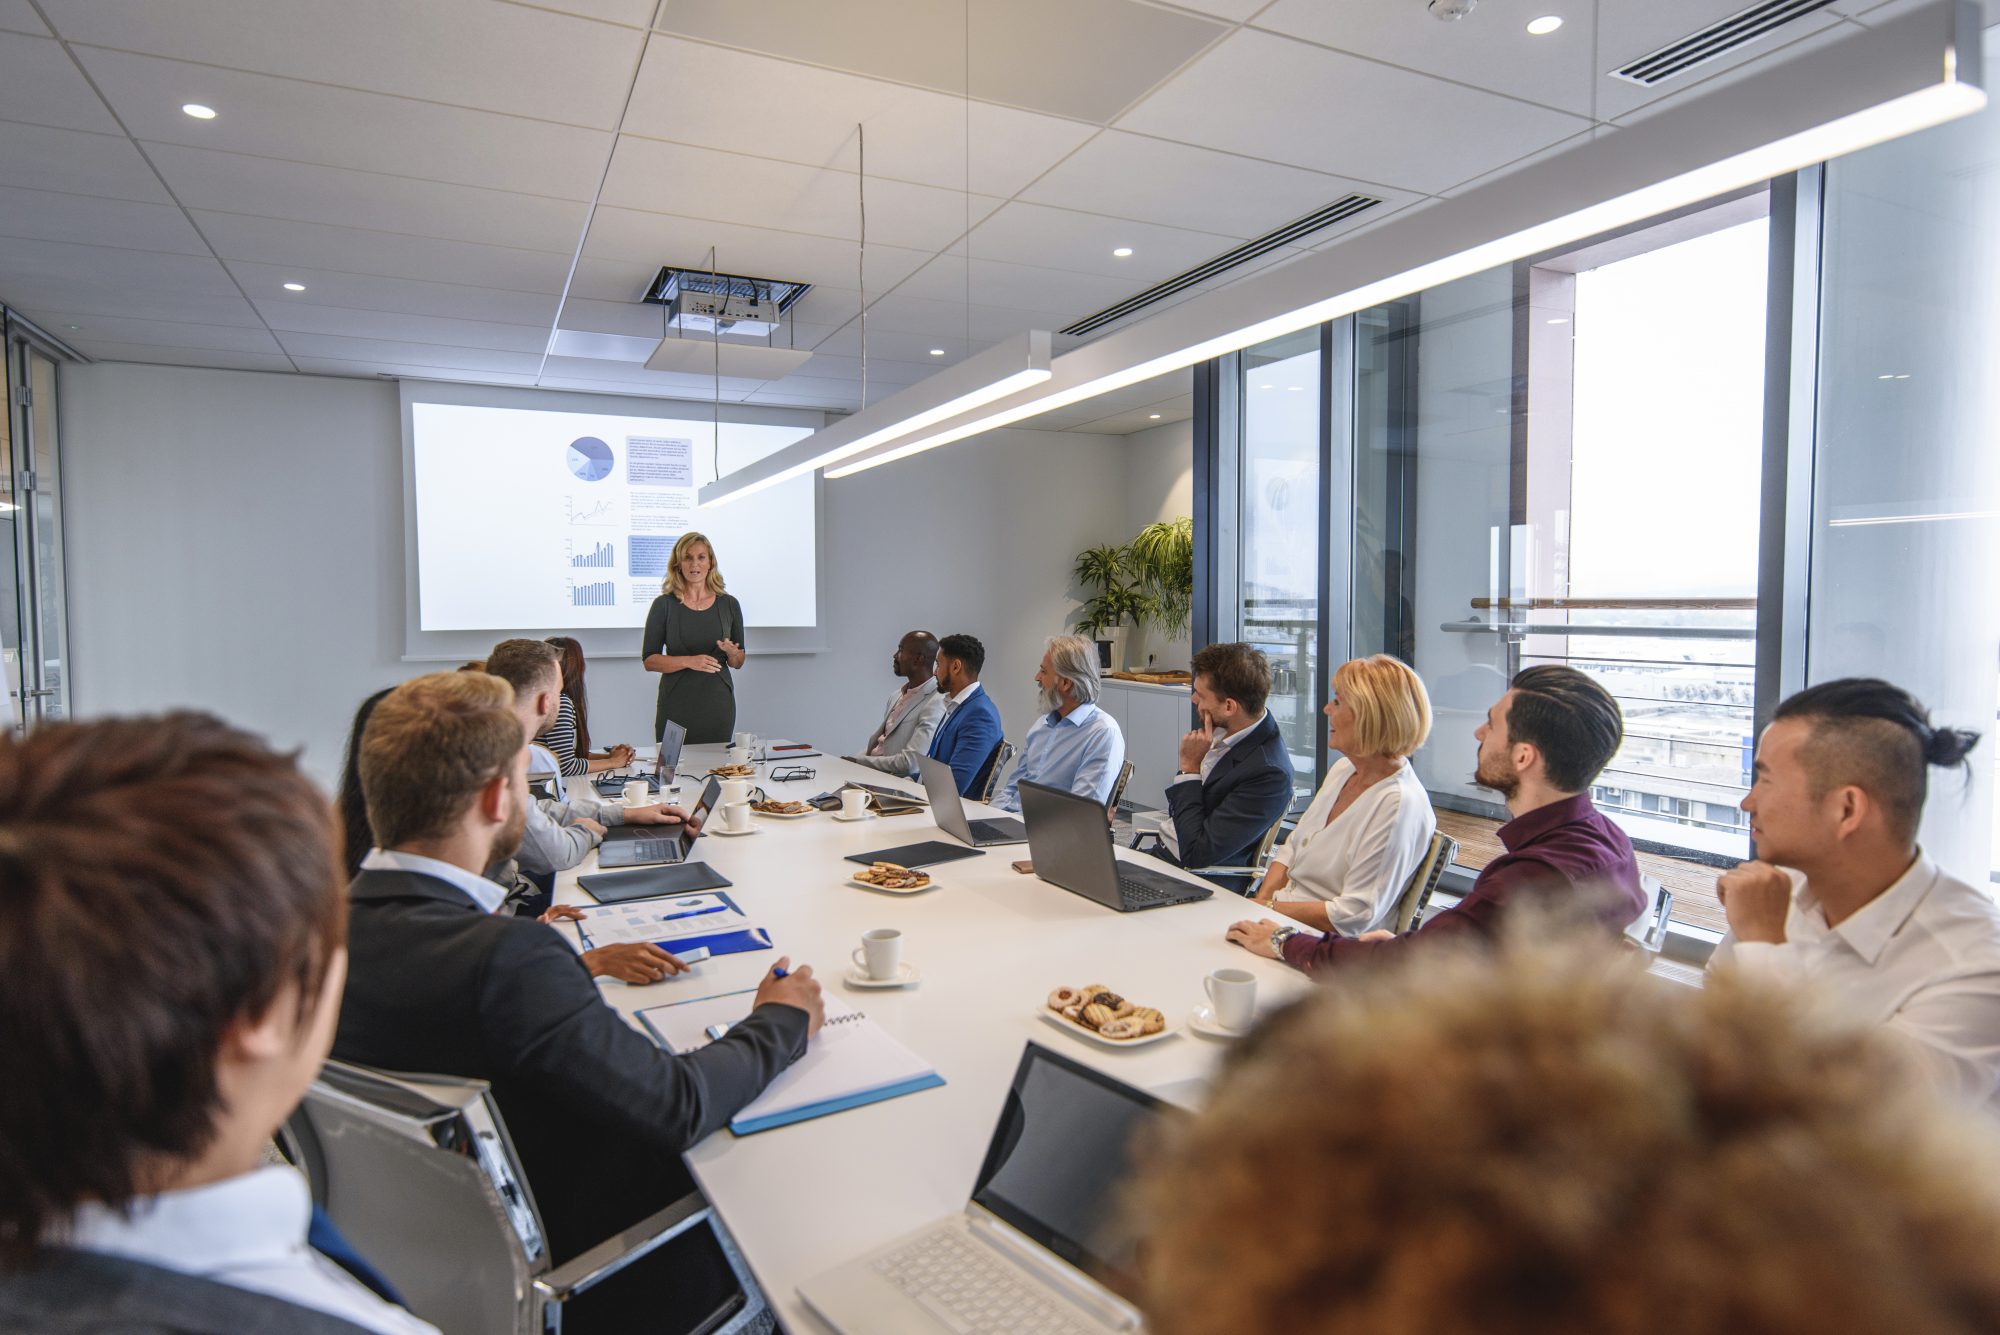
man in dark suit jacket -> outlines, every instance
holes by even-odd
[[[1202,717],[1202,725],[1182,737],[1178,773],[1166,791],[1171,821],[1161,832],[1161,855],[1185,867],[1248,865],[1264,836],[1283,818],[1294,796],[1293,766],[1279,730],[1265,709],[1272,677],[1265,655],[1245,643],[1207,645],[1193,659],[1192,701]],[[1220,876],[1211,879],[1241,894],[1253,888],[1254,877]]]
[[[758,988],[751,1014],[720,1040],[689,1056],[669,1055],[604,1004],[586,968],[563,938],[539,921],[496,914],[502,889],[479,874],[515,849],[525,818],[527,748],[508,687],[485,674],[449,673],[417,678],[388,695],[372,714],[361,741],[360,774],[371,826],[380,843],[350,887],[349,978],[333,1052],[341,1060],[398,1071],[443,1073],[489,1080],[542,1212],[558,1264],[672,1202],[691,1187],[678,1155],[726,1122],[801,1053],[824,1016],[819,989],[808,966],[784,977],[782,958]]]
[[[935,672],[939,693],[947,702],[947,713],[934,735],[928,754],[951,765],[960,795],[977,798],[983,792],[1004,733],[998,708],[978,680],[986,657],[982,643],[970,635],[954,634],[939,640]]]

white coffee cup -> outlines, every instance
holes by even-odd
[[[628,779],[623,786],[623,802],[626,807],[635,807],[647,804],[651,794],[650,787],[646,779]]]
[[[852,962],[871,980],[883,981],[896,977],[899,971],[902,945],[902,934],[899,929],[876,929],[863,934],[861,947],[852,952]]]
[[[1225,1029],[1242,1030],[1249,1028],[1254,1018],[1255,1010],[1256,978],[1250,971],[1238,968],[1221,968],[1212,972],[1204,981],[1204,989],[1212,1005],[1216,1024]]]
[[[868,796],[864,791],[854,788],[845,788],[840,793],[841,813],[845,818],[858,819],[866,813]]]
[[[747,801],[728,802],[722,807],[723,829],[733,833],[746,832],[751,826],[751,813]]]
[[[738,745],[729,749],[727,755],[730,763],[740,765],[747,765],[752,763],[752,750],[747,746]]]
[[[749,799],[752,785],[748,779],[730,778],[720,781],[720,801],[724,805],[747,803]]]
[[[748,751],[754,751],[755,745],[755,735],[748,731],[739,731],[733,734],[732,744],[734,748],[738,748]]]

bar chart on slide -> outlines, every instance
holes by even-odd
[[[570,602],[573,607],[610,607],[615,605],[615,581],[604,581],[599,583],[579,584],[572,583],[570,587]]]
[[[609,569],[614,567],[613,545],[608,542],[596,543],[590,550],[579,552],[571,545],[570,564],[572,568],[598,568]]]

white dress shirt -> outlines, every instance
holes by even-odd
[[[1245,737],[1261,723],[1266,714],[1261,714],[1234,732],[1212,738],[1208,749],[1200,761],[1197,773],[1178,772],[1168,787],[1191,781],[1206,782],[1219,762],[1234,745]],[[1165,821],[1159,831],[1161,842],[1178,862],[1180,854],[1177,830],[1173,820]]]
[[[272,1297],[329,1314],[385,1335],[437,1335],[437,1328],[381,1298],[306,1243],[312,1208],[306,1181],[294,1168],[271,1166],[205,1186],[161,1194],[135,1202],[130,1215],[95,1202],[80,1206],[64,1243],[77,1249],[117,1256]]]
[[[1330,824],[1327,818],[1344,785],[1356,769],[1344,756],[1334,764],[1289,838],[1273,854],[1272,863],[1287,866],[1289,881],[1275,898],[1288,902],[1324,900],[1332,929],[1350,936],[1381,928],[1395,909],[1400,893],[1426,854],[1437,824],[1426,790],[1409,763],[1366,789]]]
[[[1800,871],[1785,869],[1794,885],[1784,944],[1738,942],[1727,936],[1711,956],[1710,970],[1733,967],[1744,975],[1810,982],[1851,1015],[1883,1026],[1912,1041],[1938,1084],[2000,1114],[2000,909],[1990,893],[1949,876],[1920,851],[1909,869],[1881,894],[1834,926]]]
[[[504,901],[506,891],[501,885],[453,864],[412,853],[375,848],[366,855],[360,864],[363,870],[398,870],[427,875],[446,881],[462,891],[483,911],[490,914],[498,911]]]

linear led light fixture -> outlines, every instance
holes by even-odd
[[[1458,196],[1430,204],[1329,248],[1199,297],[1062,355],[1048,383],[922,432],[908,432],[827,471],[836,479],[1032,417],[1379,304],[1596,235],[1977,111],[1987,100],[1979,87],[1979,15],[1971,0],[1941,0],[1891,22],[1693,98]],[[1325,293],[1301,304],[1301,293]]]
[[[1014,335],[952,367],[936,373],[747,466],[704,486],[699,493],[701,506],[709,509],[851,457],[879,444],[910,434],[1048,380],[1051,374],[1051,334],[1041,329]]]

